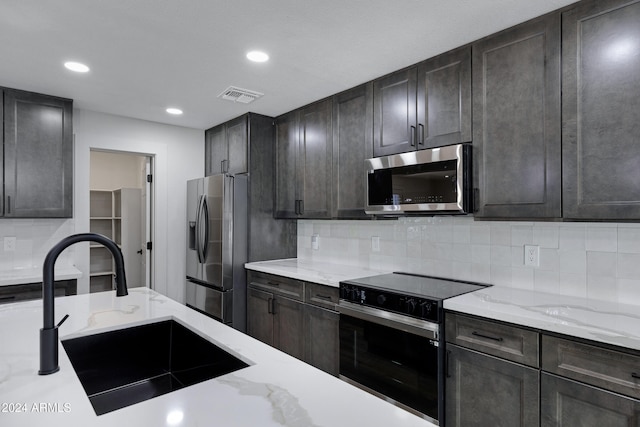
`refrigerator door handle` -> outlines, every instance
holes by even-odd
[[[201,241],[201,231],[202,223],[201,219],[202,215],[202,208],[203,204],[204,196],[200,195],[198,201],[198,205],[196,213],[195,236],[195,247],[198,258],[198,262],[202,264],[204,261],[201,246],[202,246]]]
[[[204,237],[203,241],[201,245],[202,261],[200,262],[204,263],[207,259],[208,255],[209,237],[209,212],[207,200],[207,196],[203,194],[202,199],[202,210],[204,221]]]

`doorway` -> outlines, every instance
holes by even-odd
[[[151,254],[153,205],[151,186],[152,180],[153,157],[145,154],[90,149],[90,231],[104,235],[115,241],[121,249],[125,262],[128,287],[153,287],[152,260]],[[109,251],[98,245],[90,245],[90,292],[98,292],[113,289],[114,265]]]

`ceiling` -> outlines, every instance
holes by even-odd
[[[0,85],[75,99],[74,107],[204,130],[249,111],[275,116],[357,85],[568,4],[573,0],[175,0],[2,0],[0,7]],[[264,93],[263,97],[250,104],[242,104],[216,98],[229,85]],[[92,69],[87,74],[74,74],[61,65],[68,60],[82,61]],[[252,49],[264,50],[271,56],[267,63],[252,63],[244,57]],[[185,111],[182,116],[170,116],[164,110],[172,105]]]

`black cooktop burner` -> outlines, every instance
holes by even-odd
[[[486,287],[485,285],[471,283],[405,273],[391,273],[389,274],[379,275],[344,281],[343,283],[352,284],[382,290],[387,290],[398,293],[408,295],[439,300],[445,299],[460,295]]]
[[[340,282],[340,298],[350,302],[373,307],[440,323],[442,315],[442,300],[484,288],[489,285],[479,284],[406,273],[391,273],[387,274],[354,279]]]

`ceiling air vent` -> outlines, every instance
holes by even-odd
[[[242,103],[247,104],[263,96],[264,94],[257,92],[253,91],[232,86],[230,86],[221,93],[218,97],[223,99]]]

